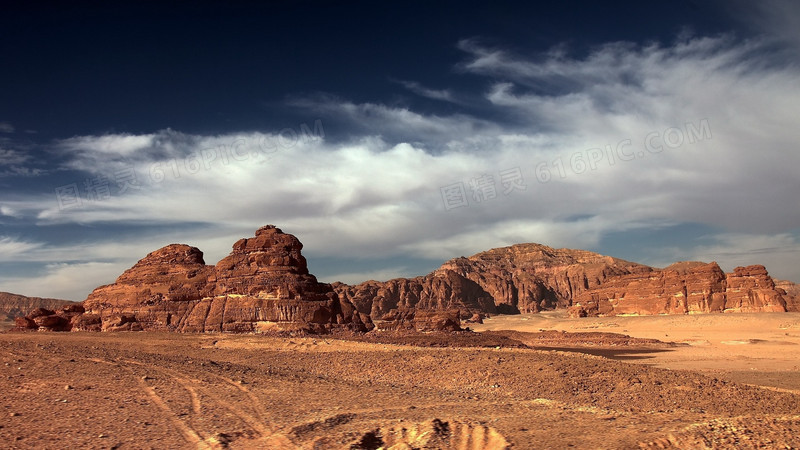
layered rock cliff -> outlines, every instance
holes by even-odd
[[[648,273],[623,275],[610,280],[600,286],[577,295],[573,300],[575,305],[570,309],[570,314],[577,317],[600,315],[632,314],[637,315],[662,314],[684,314],[726,312],[783,312],[787,310],[783,291],[777,288],[764,266],[757,265],[735,268],[734,272],[726,274],[716,263],[685,262],[675,264],[662,270],[654,270]]]
[[[368,316],[357,312],[352,304],[345,300],[341,301],[330,285],[321,283],[308,272],[306,261],[301,253],[302,245],[296,237],[270,225],[257,230],[254,237],[237,241],[230,255],[214,266],[206,265],[200,249],[182,244],[172,244],[149,254],[120,276],[115,283],[96,288],[81,305],[85,312],[68,316],[62,312],[50,314],[63,318],[50,320],[60,324],[58,329],[119,331],[124,330],[163,330],[204,332],[215,331],[247,332],[277,330],[324,332],[337,328],[365,331],[372,326]],[[31,317],[29,321],[18,321],[19,328],[41,328]]]
[[[337,283],[332,284],[341,298],[348,299],[363,313],[368,313],[379,319],[394,308],[414,308],[426,310],[461,310],[465,319],[478,312],[497,313],[537,312],[543,310],[570,307],[573,296],[600,285],[609,278],[627,274],[648,273],[654,269],[647,266],[582,250],[556,249],[538,244],[520,244],[486,251],[467,258],[461,257],[447,261],[438,269],[427,276],[408,279],[397,279],[384,282],[370,281],[353,286]]]
[[[394,309],[441,310],[459,309],[464,320],[474,313],[521,313],[572,307],[571,312],[574,316],[628,314],[684,314],[718,312],[760,312],[800,310],[800,298],[795,290],[800,291],[794,283],[784,282],[784,289],[776,285],[763,266],[739,267],[727,275],[716,263],[682,262],[660,269],[582,250],[556,249],[538,244],[520,244],[450,260],[429,275],[408,279],[396,279],[384,282],[370,281],[352,286],[339,283],[332,284],[341,297],[348,299],[362,312],[379,319]]]

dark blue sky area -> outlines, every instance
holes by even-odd
[[[309,116],[286,106],[286,100],[326,94],[358,102],[411,103],[420,112],[451,112],[456,106],[412,96],[397,81],[416,81],[426,86],[473,90],[485,87],[488,80],[460,73],[455,67],[465,56],[456,46],[461,39],[475,39],[529,56],[564,44],[571,54],[579,55],[600,43],[615,41],[673,41],[683,30],[714,34],[729,29],[730,23],[708,3],[688,1],[636,2],[560,2],[551,5],[523,2],[239,2],[228,5],[207,2],[165,3],[144,2],[122,6],[116,2],[53,4],[32,2],[5,7],[0,22],[0,51],[4,62],[0,77],[0,121],[13,123],[18,132],[36,131],[35,140],[104,133],[146,133],[169,127],[192,133],[281,129]],[[472,115],[481,116],[480,102],[466,107]]]

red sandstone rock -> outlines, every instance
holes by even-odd
[[[781,291],[786,302],[787,311],[792,312],[800,312],[800,285],[790,281],[780,280],[774,280],[777,290]]]
[[[430,331],[461,331],[460,322],[460,318],[461,314],[459,310],[427,310],[407,308],[394,309],[387,314],[383,316],[377,326],[381,330],[413,330],[425,332]]]
[[[76,305],[78,304],[65,300],[33,297],[29,297],[5,292],[0,292],[0,319],[6,318],[13,321],[16,318],[25,316],[28,312],[38,308],[43,308],[54,311],[61,309],[64,305]]]
[[[117,279],[115,283],[96,288],[83,303],[82,307],[71,307],[70,311],[56,314],[52,311],[37,310],[28,316],[38,328],[60,330],[91,330],[118,331],[160,330],[205,332],[212,331],[251,332],[271,329],[296,331],[325,332],[335,328],[365,331],[373,327],[369,315],[359,313],[348,301],[341,301],[330,285],[319,283],[308,271],[305,259],[301,254],[302,244],[294,237],[273,226],[265,226],[258,230],[255,237],[236,242],[230,255],[214,266],[206,265],[201,251],[188,245],[172,244],[149,254]],[[18,325],[29,326],[28,321]]]
[[[462,311],[464,320],[476,313],[506,313],[533,312],[570,306],[573,295],[599,285],[611,276],[634,273],[647,273],[653,270],[646,266],[582,250],[556,249],[537,244],[520,244],[509,247],[496,249],[470,256],[452,259],[427,276],[408,279],[397,279],[384,282],[370,281],[354,286],[334,282],[333,287],[341,297],[349,300],[362,312],[379,318],[394,308],[412,308],[428,310],[443,310],[456,308]]]
[[[733,273],[725,274],[716,263],[705,264],[693,262],[689,263],[677,263],[662,270],[656,270],[647,274],[633,274],[616,277],[593,289],[583,292],[574,299],[576,305],[569,311],[572,317],[626,314],[646,315],[651,314],[684,314],[718,312],[737,312],[786,311],[786,303],[763,266],[737,267]]]

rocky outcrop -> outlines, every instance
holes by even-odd
[[[609,278],[629,274],[645,274],[653,271],[650,267],[582,250],[556,249],[538,244],[520,244],[509,247],[494,249],[471,256],[452,259],[427,276],[408,279],[397,279],[384,282],[370,281],[354,286],[334,283],[333,287],[341,297],[349,300],[363,313],[368,313],[375,317],[381,317],[396,308],[413,308],[425,310],[440,310],[459,309],[464,320],[478,313],[519,313],[569,307],[575,295],[602,284]]]
[[[399,308],[391,311],[380,319],[380,321],[376,321],[376,325],[379,330],[412,330],[424,332],[435,331],[462,331],[460,319],[461,315],[459,310],[429,310],[409,308]]]
[[[763,266],[738,267],[731,273],[725,274],[716,263],[683,262],[677,263],[662,270],[654,270],[648,273],[622,275],[607,281],[599,286],[581,293],[574,298],[574,304],[569,310],[569,314],[574,317],[627,314],[638,315],[663,314],[686,314],[724,312],[786,312],[786,302]]]
[[[774,280],[777,289],[783,292],[786,303],[786,308],[788,312],[800,312],[800,285],[790,281],[782,280]]]
[[[69,317],[69,321],[47,329],[122,331],[153,330],[200,332],[220,331],[251,332],[271,330],[325,332],[335,329],[365,331],[372,327],[369,316],[358,312],[350,302],[340,300],[329,284],[320,283],[308,271],[306,261],[301,253],[302,245],[296,237],[270,225],[257,230],[255,237],[240,240],[234,244],[231,254],[214,266],[206,265],[200,249],[182,244],[172,244],[149,254],[120,276],[115,283],[96,288],[83,303],[86,312]],[[18,323],[18,328],[36,329],[26,321]]]
[[[187,330],[186,319],[200,320],[191,314],[204,300],[212,297],[214,286],[212,280],[215,267],[206,265],[201,251],[197,248],[181,244],[172,244],[150,253],[125,272],[112,284],[96,288],[83,303],[87,314],[99,316],[104,331],[115,331],[149,329],[170,329]],[[93,323],[83,323],[79,327],[91,330],[95,328]]]
[[[26,330],[59,331],[68,331],[72,329],[72,323],[75,318],[80,316],[84,313],[84,309],[82,305],[75,303],[70,303],[57,310],[52,310],[44,308],[36,308],[26,316],[15,318],[15,328]]]
[[[15,318],[25,316],[26,313],[37,308],[42,308],[50,310],[57,310],[67,305],[74,304],[71,301],[58,299],[33,297],[28,297],[21,295],[3,292],[0,292],[0,319],[14,320]]]
[[[722,311],[729,312],[785,312],[787,304],[783,296],[785,292],[779,291],[776,287],[774,281],[769,275],[765,267],[761,265],[752,265],[745,267],[735,267],[734,272],[726,275],[725,307]]]

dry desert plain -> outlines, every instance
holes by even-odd
[[[424,334],[371,333],[365,336],[272,337],[255,335],[130,332],[116,333],[0,333],[0,442],[6,448],[187,448],[310,448],[322,449],[415,448],[492,449],[499,448],[800,448],[800,313],[725,314],[568,319],[561,311],[534,315],[496,316],[472,327],[482,333]]]

